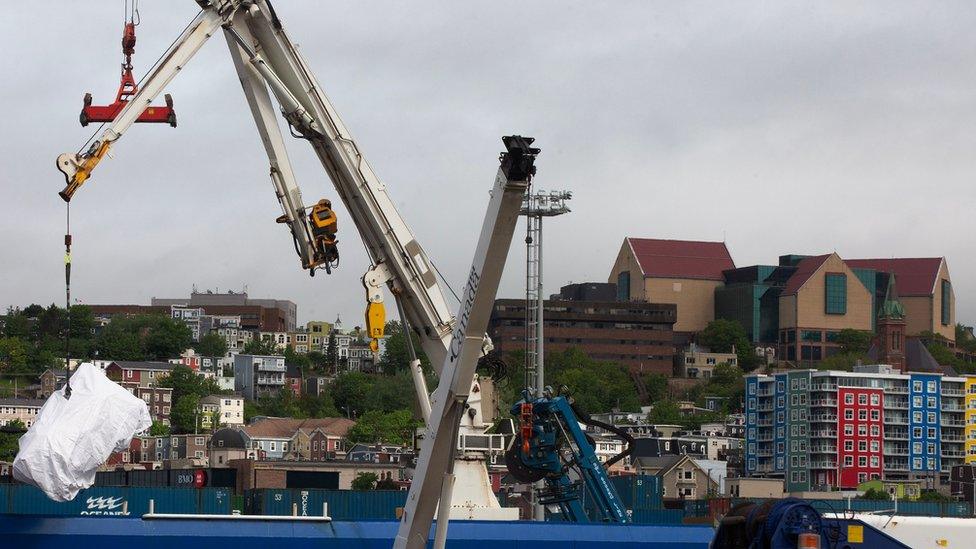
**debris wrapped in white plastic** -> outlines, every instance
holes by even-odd
[[[113,452],[126,450],[133,436],[151,427],[151,417],[146,403],[106,377],[104,373],[91,363],[84,363],[70,376],[71,398],[65,398],[64,388],[54,392],[41,409],[27,433],[20,438],[19,451],[13,463],[13,475],[17,480],[36,486],[45,492],[49,498],[58,501],[71,501],[80,490],[93,485],[97,468],[105,462]]]

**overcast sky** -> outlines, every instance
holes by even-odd
[[[419,240],[455,287],[460,286],[471,258],[505,133],[537,137],[539,189],[571,189],[573,213],[546,223],[545,275],[548,291],[571,281],[605,281],[624,236],[727,241],[737,266],[775,262],[778,254],[837,252],[845,257],[947,257],[955,286],[959,321],[976,321],[976,261],[973,244],[976,156],[976,15],[970,2],[748,3],[726,2],[375,2],[278,1],[276,10]],[[269,183],[266,160],[222,37],[216,35],[170,85],[180,126],[137,125],[127,133],[72,202],[74,249],[73,296],[85,303],[148,303],[151,297],[186,296],[191,289],[248,289],[252,297],[282,297],[298,302],[300,321],[342,317],[347,326],[361,323],[365,253],[347,215],[340,209],[340,271],[310,279],[300,267]],[[53,163],[59,153],[77,150],[95,128],[80,128],[78,116],[86,90],[100,103],[112,102],[118,83],[121,1],[7,3],[0,24],[4,55],[0,56],[0,143],[4,158],[0,179],[0,306],[63,302],[64,203],[55,195],[65,183]],[[144,0],[134,63],[139,77],[196,13],[194,2]],[[295,140],[289,144],[306,202],[336,195],[308,146]],[[499,295],[514,298],[524,293],[524,228],[520,226]]]

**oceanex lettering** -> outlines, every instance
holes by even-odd
[[[460,354],[461,346],[469,319],[470,312],[473,306],[475,296],[480,280],[480,275],[473,266],[466,284],[465,295],[465,300],[461,311],[457,321],[457,326],[454,332],[450,347],[450,361],[455,362]]]

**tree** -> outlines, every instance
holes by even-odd
[[[13,461],[19,449],[19,439],[21,435],[19,432],[27,428],[21,420],[16,419],[9,422],[6,427],[6,430],[15,432],[6,432],[0,431],[0,461],[11,462]]]
[[[18,337],[5,337],[0,339],[0,371],[11,373],[21,373],[26,369],[28,362],[29,347],[26,341]]]
[[[888,493],[881,489],[870,488],[865,491],[863,495],[857,499],[871,500],[882,501],[887,501],[891,499]]]
[[[348,417],[354,417],[360,415],[365,409],[370,397],[371,383],[368,375],[361,372],[347,372],[338,376],[333,385],[333,390],[335,402],[339,409],[345,412]]]
[[[150,436],[155,437],[165,437],[171,435],[171,430],[170,426],[158,421],[153,421],[149,431]]]
[[[924,502],[949,502],[954,501],[949,497],[944,495],[936,490],[928,489],[923,489],[917,501]]]
[[[335,372],[337,368],[338,352],[336,338],[336,329],[330,330],[328,342],[325,355],[325,365],[329,368],[331,372]]]
[[[351,484],[351,489],[360,491],[373,490],[379,477],[374,473],[368,472],[360,472],[353,480]]]
[[[228,347],[225,338],[216,332],[210,332],[202,337],[194,347],[197,354],[208,357],[224,357],[227,353]]]
[[[389,473],[387,473],[388,476],[378,481],[375,486],[375,490],[399,490],[399,486],[389,475]]]
[[[373,409],[363,414],[349,431],[347,437],[350,441],[360,443],[386,443],[404,445],[412,441],[414,432],[419,425],[418,421],[414,420],[412,412],[408,410],[401,410],[385,413]]]
[[[837,336],[837,342],[841,349],[841,353],[848,354],[865,354],[868,352],[873,336],[871,332],[852,329],[841,329]]]
[[[151,360],[165,360],[178,356],[192,345],[192,333],[189,327],[177,320],[160,315],[155,317],[149,327],[143,340],[144,355]]]
[[[663,400],[654,404],[652,409],[647,418],[648,422],[652,424],[682,424],[683,420],[679,406],[673,400]]]
[[[246,344],[243,350],[243,354],[266,356],[281,356],[281,351],[278,349],[277,344],[269,339],[266,340],[260,339],[253,339]]]
[[[413,332],[409,334],[410,340],[407,339],[408,335],[405,331],[402,323],[398,321],[391,321],[386,324],[385,331],[387,337],[384,351],[379,360],[379,367],[383,373],[392,374],[407,369],[410,362],[410,350],[408,341],[412,341],[414,350],[421,361],[421,366],[428,371],[431,365],[429,359],[421,348],[419,339]]]
[[[193,433],[197,431],[197,420],[199,397],[192,394],[186,394],[174,400],[174,405],[171,409],[170,420],[173,431],[177,433]]]
[[[201,376],[185,365],[177,365],[171,370],[169,374],[157,380],[158,385],[162,387],[168,387],[173,389],[173,393],[172,398],[173,402],[177,402],[184,396],[193,396],[198,399],[213,394],[219,393],[219,388],[214,380]]]
[[[738,365],[745,371],[750,371],[759,365],[760,360],[755,353],[743,326],[737,321],[725,319],[717,319],[712,321],[698,334],[697,339],[700,344],[709,348],[710,352],[725,353],[736,352]]]
[[[311,351],[306,354],[312,370],[320,370],[324,371],[327,366],[326,355],[319,351]]]

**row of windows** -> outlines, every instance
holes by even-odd
[[[867,405],[870,398],[871,406],[876,406],[880,404],[880,395],[876,393],[869,394],[865,393],[857,393],[858,405]],[[851,393],[847,393],[844,397],[845,404],[854,404],[855,394]]]
[[[858,452],[868,452],[869,445],[869,441],[865,440],[860,440],[858,443]],[[870,440],[870,452],[876,453],[880,451],[880,440]],[[844,443],[844,452],[854,452],[854,440],[846,440]]]
[[[859,467],[867,467],[869,462],[868,456],[859,456],[857,459]],[[879,456],[870,456],[870,467],[875,468],[880,467],[880,460]],[[852,467],[854,464],[854,456],[847,455],[849,456],[844,456],[844,467]]]
[[[827,273],[825,276],[825,314],[838,315],[845,315],[847,303],[847,278],[846,274],[840,273]]]
[[[874,410],[870,410],[870,421],[880,421],[880,411],[876,409]],[[868,410],[863,410],[858,410],[858,421],[868,421]],[[844,420],[854,420],[854,410],[850,409],[846,409],[844,412]]]

